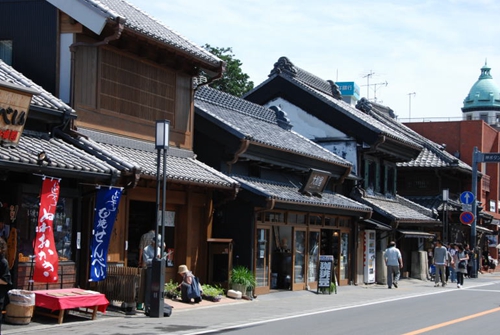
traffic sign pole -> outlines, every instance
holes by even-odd
[[[478,154],[480,154],[477,147],[474,147],[472,161],[472,192],[474,196],[472,203],[472,208],[473,220],[471,226],[471,241],[470,239],[471,250],[475,256],[475,260],[472,265],[472,278],[477,278],[478,267],[479,265],[479,261],[481,254],[478,252],[476,252],[476,236],[477,236],[476,232],[477,210],[477,174]]]

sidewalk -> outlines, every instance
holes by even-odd
[[[352,286],[339,286],[337,294],[316,294],[316,291],[281,291],[260,296],[252,301],[241,299],[237,300],[225,297],[218,302],[204,301],[198,304],[188,304],[166,298],[165,303],[174,307],[171,317],[159,318],[146,317],[142,311],[137,311],[135,315],[127,315],[120,308],[118,303],[110,305],[105,314],[99,313],[96,321],[92,321],[87,317],[71,314],[65,316],[63,325],[58,325],[56,320],[38,315],[34,316],[30,324],[26,325],[2,325],[2,334],[21,334],[26,332],[30,334],[41,333],[51,333],[56,334],[69,329],[77,334],[84,334],[97,326],[102,334],[108,330],[112,333],[116,333],[116,327],[133,324],[147,326],[156,323],[172,327],[186,324],[191,326],[195,323],[206,324],[213,320],[213,324],[230,321],[232,322],[243,317],[250,319],[269,318],[281,315],[288,315],[334,308],[345,308],[352,306],[414,296],[443,293],[450,290],[457,290],[456,286],[450,284],[445,287],[435,288],[433,282],[407,278],[400,280],[399,288],[388,290],[386,285],[375,284]],[[487,284],[500,281],[500,272],[485,273],[474,279],[466,279],[464,288]]]

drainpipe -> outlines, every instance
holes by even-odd
[[[228,172],[230,175],[232,165],[237,162],[240,155],[247,151],[248,148],[250,144],[250,141],[247,139],[242,139],[241,141],[240,148],[236,151],[232,160],[226,162],[228,166]]]
[[[377,150],[378,147],[386,141],[386,136],[382,135],[380,135],[379,138],[379,140],[374,144],[372,149],[368,152],[373,152]]]
[[[213,82],[221,78],[222,78],[224,71],[225,73],[226,67],[226,63],[225,62],[221,60],[219,64],[219,68],[218,73],[216,76],[212,77],[204,83],[198,84],[194,90],[195,92],[199,87],[203,86],[208,85]]]
[[[75,70],[74,71],[75,56],[76,48],[81,46],[98,47],[102,45],[106,45],[110,42],[119,39],[124,29],[125,19],[120,17],[118,17],[114,20],[116,24],[114,33],[103,40],[95,43],[77,42],[73,43],[69,48],[71,53],[71,74],[72,72],[71,81],[71,95],[70,99],[73,106],[74,104],[74,94],[75,78],[74,74]]]

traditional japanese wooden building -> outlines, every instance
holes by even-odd
[[[186,264],[205,282],[207,275],[208,250],[215,196],[219,199],[233,198],[238,190],[238,182],[200,162],[193,152],[193,92],[199,84],[206,84],[222,75],[225,62],[176,33],[164,24],[126,1],[116,0],[37,0],[6,2],[0,4],[4,20],[0,24],[5,54],[9,55],[9,60],[26,75],[43,85],[46,90],[73,108],[61,111],[58,124],[50,134],[93,157],[99,172],[107,177],[98,183],[123,187],[124,191],[113,231],[107,262],[117,267],[137,267],[139,241],[142,234],[156,227],[156,153],[154,148],[155,120],[168,120],[170,124],[169,146],[167,160],[167,175],[166,210],[169,218],[165,241],[172,255],[166,270],[166,280],[176,279],[178,264]],[[71,259],[79,262],[80,273],[76,281],[81,288],[88,286],[89,241],[91,237],[95,180],[82,180],[72,203],[76,206],[68,215],[72,221],[78,219],[81,224],[69,227]],[[79,242],[81,247],[77,257],[74,253]],[[69,170],[74,166],[68,162],[68,169],[59,170]],[[84,182],[91,185],[80,186]]]
[[[399,196],[397,192],[397,163],[415,160],[424,147],[401,131],[389,126],[372,115],[372,105],[365,99],[361,99],[355,107],[343,101],[339,90],[333,81],[325,80],[298,67],[285,57],[281,57],[275,64],[267,79],[243,97],[248,100],[266,106],[279,105],[288,115],[292,123],[298,124],[296,131],[331,151],[349,160],[353,165],[353,174],[359,179],[351,189],[351,198],[371,207],[374,213],[372,219],[365,221],[359,228],[363,231],[349,243],[362,246],[373,231],[377,231],[376,249],[380,257],[389,239],[398,239],[405,258],[404,272],[410,272],[412,252],[423,249],[422,239],[435,237],[431,232],[442,225],[432,211]],[[367,275],[367,257],[362,248],[357,248],[358,265],[354,282],[373,282],[376,278]],[[378,258],[378,266],[384,270],[382,258]],[[417,241],[411,242],[403,237],[413,238],[417,237]]]

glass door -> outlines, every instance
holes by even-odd
[[[256,285],[255,292],[256,295],[262,294],[269,293],[270,289],[270,266],[269,268],[270,260],[270,227],[258,227],[257,230],[256,240],[256,244],[255,267]]]
[[[347,285],[349,281],[349,261],[350,257],[349,250],[349,232],[335,229],[323,229],[321,231],[320,254],[325,255],[334,255],[334,264],[335,268],[334,272],[339,285]]]
[[[349,261],[350,257],[349,248],[349,233],[340,231],[340,241],[339,245],[340,249],[340,256],[338,264],[338,276],[339,284],[343,285],[347,285],[349,280]]]
[[[308,245],[307,266],[307,284],[309,287],[309,289],[316,289],[317,287],[318,275],[317,266],[319,262],[319,255],[320,229],[312,231],[309,231]]]
[[[293,285],[292,290],[304,290],[306,286],[306,272],[305,263],[307,250],[306,247],[306,230],[299,228],[294,228],[294,232],[293,239],[294,237],[293,260],[293,273],[292,271]]]

